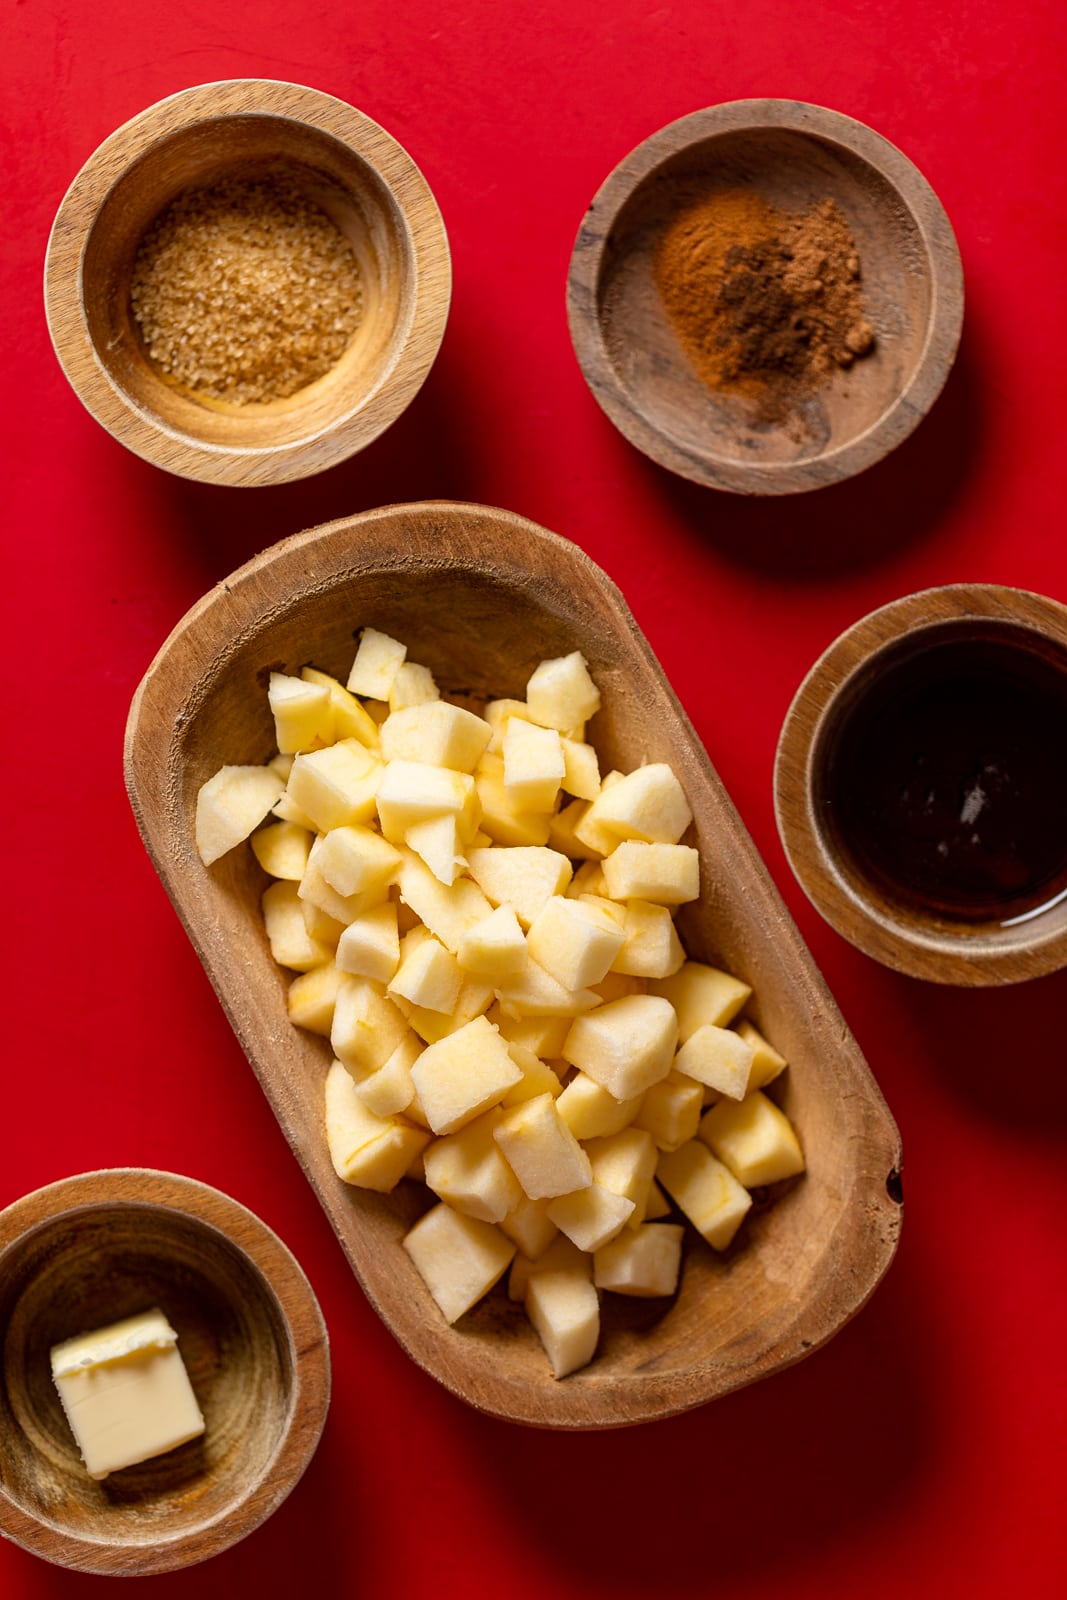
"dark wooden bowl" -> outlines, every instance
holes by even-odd
[[[216,483],[261,485],[309,476],[343,461],[369,444],[401,414],[428,375],[444,333],[451,292],[451,255],[434,196],[411,158],[385,130],[346,103],[304,86],[251,78],[200,85],[160,101],[118,129],[89,157],[58,208],[45,263],[45,306],[52,341],[67,378],[89,412],[134,453],[180,476]],[[241,406],[204,403],[161,377],[145,355],[130,306],[129,285],[138,246],[148,225],[179,193],[192,186],[267,174],[284,175],[330,215],[352,244],[361,268],[365,306],[363,322],[338,363],[322,377],[283,401]]]
[[[922,910],[892,894],[863,871],[831,827],[824,799],[840,721],[889,666],[928,648],[950,642],[992,639],[1034,654],[1067,675],[1067,608],[1052,599],[997,585],[961,584],[922,591],[881,607],[846,630],[817,661],[801,685],[785,718],[777,751],[774,780],[776,818],[786,854],[802,888],[822,915],[848,940],[884,965],[933,982],[971,986],[1007,984],[1045,975],[1067,964],[1067,898],[1018,920],[963,922]]]
[[[747,100],[702,109],[661,129],[627,156],[598,190],[578,231],[568,278],[568,316],[577,359],[596,399],[625,437],[659,464],[702,485],[747,494],[788,494],[844,480],[880,460],[909,434],[935,401],[955,357],[962,323],[963,283],[958,249],[946,214],[926,180],[898,149],[863,124],[829,109],[786,100]],[[746,399],[713,391],[696,375],[668,321],[653,276],[653,252],[664,226],[695,195],[746,187],[783,210],[796,210],[832,197],[845,215],[862,260],[865,307],[877,339],[873,353],[837,375],[804,404],[802,433],[760,422]]]
[[[827,1340],[866,1300],[888,1266],[896,1244],[901,1210],[886,1187],[900,1165],[899,1137],[881,1095],[709,761],[617,589],[577,547],[508,512],[447,502],[376,510],[297,535],[259,556],[209,593],[176,628],[149,669],[131,707],[126,740],[126,784],[147,848],[280,1121],[372,1303],[408,1353],[452,1391],[481,1409],[512,1420],[564,1428],[603,1427],[646,1420],[692,1407],[795,1361]],[[446,690],[518,697],[538,659],[582,650],[606,702],[589,730],[608,766],[668,760],[687,789],[703,866],[703,898],[683,921],[689,949],[742,975],[756,988],[758,1021],[790,1062],[783,1099],[807,1152],[809,1174],[747,1228],[747,1243],[725,1260],[694,1242],[676,1300],[607,1311],[598,1357],[588,1368],[556,1383],[525,1313],[497,1291],[452,1327],[446,1325],[399,1241],[428,1201],[422,1188],[406,1181],[389,1197],[347,1187],[334,1175],[323,1135],[323,1081],[331,1055],[326,1040],[292,1029],[285,1010],[286,978],[270,958],[259,909],[264,880],[251,851],[239,848],[205,870],[195,850],[193,823],[197,789],[221,764],[265,761],[275,740],[266,694],[267,672],[310,663],[346,675],[359,629],[367,624],[403,640]]]
[[[149,1170],[115,1168],[68,1178],[25,1196],[0,1214],[0,1534],[56,1564],[111,1575],[158,1573],[202,1561],[242,1539],[270,1515],[298,1481],[318,1444],[330,1395],[330,1365],[326,1330],[313,1291],[289,1250],[258,1218],[226,1195],[188,1178]],[[87,1475],[51,1377],[49,1351],[54,1343],[159,1305],[170,1321],[207,1426],[203,1437],[98,1483]]]

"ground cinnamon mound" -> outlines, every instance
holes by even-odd
[[[782,423],[836,371],[872,351],[875,337],[863,311],[860,259],[843,213],[834,200],[825,200],[793,214],[781,211],[750,190],[739,189],[708,194],[680,210],[661,234],[655,256],[655,278],[663,303],[685,352],[704,382],[714,389],[742,394],[754,401],[759,421]]]
[[[131,307],[149,358],[165,378],[206,399],[238,405],[286,398],[324,374],[337,362],[362,320],[363,294],[359,267],[351,245],[331,218],[286,178],[228,180],[180,194],[150,226],[137,251],[131,283]]]

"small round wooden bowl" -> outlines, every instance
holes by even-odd
[[[997,585],[959,584],[917,592],[876,610],[845,631],[815,663],[796,694],[782,727],[774,773],[774,799],[778,827],[788,860],[806,894],[825,919],[850,942],[885,965],[920,979],[963,986],[1005,985],[1041,976],[1067,965],[1067,898],[1055,898],[1032,914],[1002,922],[965,922],[920,910],[867,875],[832,824],[826,797],[836,742],[844,722],[887,667],[932,647],[954,642],[987,641],[1015,646],[1067,673],[1067,607],[1044,597]]]
[[[383,508],[302,533],[263,553],[205,596],[165,641],[131,705],[126,741],[126,784],[145,844],[272,1106],[371,1302],[408,1354],[451,1391],[479,1409],[512,1421],[557,1428],[600,1428],[647,1421],[694,1407],[795,1362],[827,1341],[867,1299],[890,1264],[899,1232],[899,1137],[877,1087],[707,756],[616,587],[576,546],[505,510],[460,504],[427,503]],[[807,1154],[808,1174],[746,1224],[745,1239],[725,1259],[691,1237],[679,1293],[668,1301],[628,1302],[606,1295],[600,1346],[591,1365],[557,1383],[525,1313],[500,1287],[449,1327],[400,1241],[431,1199],[427,1189],[408,1180],[386,1195],[344,1185],[333,1170],[325,1141],[323,1085],[332,1054],[327,1040],[289,1024],[286,975],[272,960],[260,908],[266,880],[249,848],[237,848],[206,869],[195,851],[194,818],[198,788],[223,764],[268,760],[277,739],[265,691],[270,670],[294,671],[307,662],[347,677],[360,628],[370,625],[404,641],[446,692],[469,699],[522,695],[537,661],[581,649],[605,699],[589,730],[606,766],[629,770],[644,761],[671,762],[691,803],[705,893],[678,917],[690,954],[738,972],[755,988],[754,1019],[790,1062],[779,1091]]]
[[[244,1538],[276,1509],[302,1475],[319,1441],[329,1401],[330,1367],[326,1329],[314,1293],[291,1253],[265,1224],[232,1198],[189,1178],[152,1170],[114,1169],[73,1176],[27,1195],[0,1214],[0,1534],[58,1565],[109,1575],[154,1574],[202,1561]],[[86,1473],[52,1379],[49,1356],[52,1344],[159,1305],[179,1335],[179,1349],[206,1423],[205,1435],[166,1454],[95,1482]]]
[[[249,78],[195,86],[155,104],[118,129],[90,156],[60,204],[48,245],[44,284],[47,321],[57,356],[73,388],[90,413],[123,444],[152,463],[187,478],[232,485],[262,485],[306,477],[339,463],[373,442],[407,407],[430,370],[443,336],[451,293],[450,253],[439,210],[424,178],[402,147],[378,125],[350,106],[313,88]],[[146,356],[131,309],[129,287],[138,246],[151,221],[183,190],[227,179],[269,176],[286,176],[331,217],[352,244],[362,272],[365,314],[357,333],[336,365],[318,380],[284,400],[240,406],[205,402],[164,379]]]
[[[611,173],[594,198],[578,232],[568,279],[568,312],[572,341],[585,378],[601,407],[629,441],[665,468],[703,485],[744,494],[788,494],[839,482],[878,462],[909,434],[936,400],[955,357],[962,323],[963,283],[959,253],[948,218],[929,184],[900,151],[865,125],[829,109],[793,101],[760,99],[721,104],[683,117],[645,140]],[[802,405],[797,429],[758,422],[751,401],[713,390],[698,377],[668,321],[652,273],[657,239],[678,210],[700,195],[746,188],[787,213],[833,198],[844,214],[860,254],[865,310],[877,338],[873,352],[838,374]]]

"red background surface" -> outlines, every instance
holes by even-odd
[[[1067,600],[1067,560],[1061,532],[1064,376],[1063,14],[1054,4],[899,0],[595,5],[581,1],[325,4],[8,0],[3,9],[4,527],[6,1022],[0,1205],[60,1176],[105,1165],[149,1165],[188,1173],[229,1191],[277,1229],[307,1269],[329,1323],[334,1361],[333,1405],[317,1457],[288,1502],[248,1541],[192,1572],[155,1578],[153,1593],[215,1596],[319,1586],[356,1595],[685,1596],[1049,1596],[1062,1591],[1063,1233],[1067,974],[1002,993],[936,990],[878,968],[820,922],[787,870],[773,824],[770,775],[780,721],[807,666],[841,629],[873,606],[925,585],[965,579],[1009,582]],[[621,1434],[558,1436],[522,1431],[472,1413],[409,1363],[365,1303],[143,853],[122,787],[121,740],[130,695],[166,632],[208,587],[253,553],[298,528],[389,501],[455,497],[508,506],[575,540],[617,580],[711,754],[869,1059],[903,1131],[908,1216],[895,1266],[870,1305],[831,1345],[791,1371],[688,1416]],[[309,484],[227,491],[172,479],[123,451],[81,410],[52,357],[41,307],[40,272],[49,226],[66,186],[97,143],[133,113],[180,87],[232,75],[289,78],[349,99],[408,147],[439,199],[454,250],[455,300],[439,363],[408,413],[364,455]],[[570,248],[588,198],[628,149],[674,117],[719,101],[769,94],[817,101],[867,121],[912,157],[942,197],[961,245],[969,297],[961,353],[941,402],[895,457],[849,485],[794,500],[753,503],[692,488],[649,464],[614,431],[588,393],[571,352],[562,304]],[[104,1580],[61,1570],[0,1544],[0,1596],[28,1600],[96,1593]]]

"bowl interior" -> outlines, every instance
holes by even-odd
[[[154,141],[108,191],[89,230],[80,269],[80,292],[90,339],[110,380],[134,407],[180,435],[227,449],[268,449],[300,440],[358,411],[394,368],[410,329],[415,305],[413,247],[404,216],[391,191],[368,162],[330,133],[290,117],[251,113],[199,118]],[[196,397],[164,379],[148,360],[130,305],[130,283],[138,247],[150,223],[185,189],[210,185],[226,178],[243,179],[286,178],[330,216],[351,244],[361,269],[365,311],[358,331],[334,368],[287,399],[238,406]]]
[[[433,505],[389,508],[303,535],[258,559],[197,609],[162,650],[134,705],[127,737],[127,783],[151,854],[254,1066],[372,1301],[414,1358],[474,1404],[518,1420],[565,1426],[609,1425],[684,1409],[801,1355],[842,1319],[839,1290],[845,1279],[872,1287],[892,1252],[899,1216],[884,1187],[898,1150],[895,1131],[858,1051],[841,1023],[739,820],[618,593],[580,551],[517,517],[483,508]],[[677,1299],[634,1304],[607,1295],[600,1353],[588,1369],[556,1384],[525,1314],[498,1290],[449,1329],[398,1243],[429,1199],[423,1187],[405,1181],[388,1197],[348,1187],[335,1178],[324,1144],[322,1098],[329,1043],[287,1023],[285,975],[271,961],[259,907],[265,880],[250,850],[235,850],[206,872],[196,858],[192,826],[197,788],[224,762],[262,762],[275,743],[265,686],[271,669],[294,671],[307,662],[346,676],[359,629],[367,624],[401,638],[448,692],[473,699],[520,694],[539,659],[581,649],[603,693],[604,706],[589,727],[605,763],[628,769],[645,761],[669,760],[688,791],[706,892],[679,922],[691,953],[745,975],[759,997],[752,1014],[792,1063],[779,1092],[808,1152],[808,1177],[750,1220],[744,1243],[724,1257],[691,1241]],[[863,1213],[854,1210],[857,1187],[867,1196]]]
[[[272,1466],[289,1425],[295,1371],[285,1319],[269,1281],[227,1235],[192,1214],[132,1198],[120,1203],[98,1199],[60,1211],[18,1237],[0,1256],[0,1329],[4,1330],[0,1379],[0,1477],[5,1493],[26,1516],[78,1541],[126,1552],[132,1560],[163,1541],[178,1541],[235,1512]],[[179,1349],[207,1425],[203,1437],[97,1483],[86,1474],[52,1380],[48,1351],[54,1343],[159,1305],[179,1335]]]
[[[651,169],[622,204],[607,236],[597,287],[596,307],[606,358],[628,405],[668,442],[685,453],[736,466],[805,463],[842,448],[868,433],[893,406],[916,374],[928,335],[933,303],[931,262],[919,222],[892,182],[859,153],[830,138],[789,128],[755,125],[698,138]],[[875,350],[797,404],[797,427],[761,423],[747,399],[713,391],[696,374],[668,321],[654,280],[653,263],[658,237],[674,215],[697,197],[740,188],[750,189],[780,210],[795,213],[830,197],[838,203],[849,226],[861,260],[863,300],[876,339]]]

